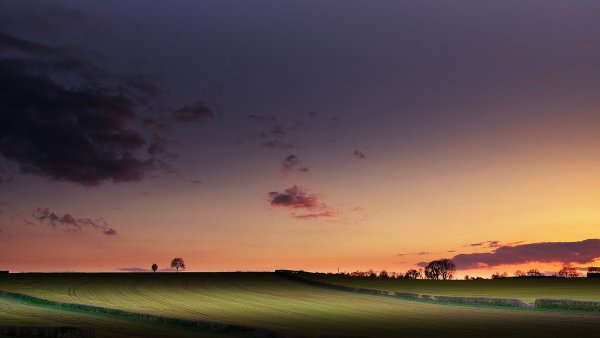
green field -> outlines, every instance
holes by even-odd
[[[50,309],[38,306],[33,306],[10,300],[0,298],[0,325],[57,327],[68,326],[92,328],[98,337],[129,337],[133,336],[142,337],[220,337],[223,335],[205,330],[191,329],[183,327],[165,325],[161,325],[154,323],[117,318],[110,316],[76,312],[56,309]]]
[[[275,273],[138,273],[106,273],[102,274],[12,274],[0,277],[0,289],[60,302],[84,304],[180,319],[197,320],[264,329],[286,336],[419,337],[446,337],[450,336],[473,337],[557,337],[592,336],[600,331],[600,314],[499,308],[427,303],[333,290],[296,281]],[[142,337],[215,336],[248,336],[243,333],[191,328],[142,320],[121,318],[35,305],[26,305],[13,300],[0,298],[0,325],[72,325],[96,328],[97,337],[133,336]],[[378,283],[367,278],[370,287],[379,287]],[[428,283],[423,283],[424,287],[435,288]],[[331,281],[332,276],[313,276],[327,278]]]
[[[488,297],[499,298],[515,298],[531,303],[540,298],[548,298],[586,300],[600,301],[600,279],[589,278],[576,278],[570,279],[558,278],[536,279],[509,279],[487,280],[471,280],[467,281],[461,280],[420,280],[381,278],[355,277],[333,274],[325,274],[303,273],[302,278],[325,283],[352,287],[388,291],[393,291],[442,296]]]

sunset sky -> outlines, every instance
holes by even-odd
[[[173,257],[184,257],[189,271],[301,269],[312,271],[388,270],[401,272],[437,258],[455,258],[459,277],[533,268],[546,272],[557,271],[563,263],[583,268],[600,261],[600,2],[595,0],[431,1],[183,1],[0,1],[0,271],[135,271],[148,268],[155,262],[164,269]]]

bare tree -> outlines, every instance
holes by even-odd
[[[514,272],[514,276],[519,277],[525,277],[527,274],[521,270],[517,270]]]
[[[176,269],[177,271],[177,273],[180,268],[182,269],[185,269],[185,264],[183,259],[181,258],[174,258],[171,263],[171,267]]]
[[[158,267],[159,266],[155,263],[153,263],[151,267],[152,271],[155,272],[157,271]]]
[[[404,278],[411,279],[417,279],[421,277],[421,272],[418,271],[414,269],[410,269],[404,274]]]
[[[579,274],[574,267],[567,265],[565,266],[563,266],[558,273],[558,276],[564,278],[574,278],[579,277]]]
[[[452,260],[448,259],[439,259],[441,260],[436,260],[429,263],[425,268],[425,276],[430,279],[438,279],[442,278],[443,280],[452,279],[453,275],[456,270],[456,265]]]
[[[389,274],[388,273],[386,270],[382,270],[379,272],[379,276],[377,277],[382,278],[389,278]]]
[[[509,275],[505,272],[501,273],[497,272],[493,274],[492,274],[491,278],[494,279],[501,279],[509,277],[507,276]]]
[[[537,269],[531,269],[526,272],[527,276],[532,277],[540,277],[544,275]]]

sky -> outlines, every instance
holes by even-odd
[[[185,258],[188,271],[219,271],[291,269],[322,271],[388,270],[402,272],[442,257],[457,262],[457,274],[489,276],[492,272],[534,268],[551,274],[567,263],[580,268],[600,263],[600,44],[599,2],[594,0],[444,1],[206,1],[0,1],[0,269],[19,271],[143,271],[155,263],[163,270],[175,256]]]

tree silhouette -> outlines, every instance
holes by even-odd
[[[421,272],[418,271],[414,269],[410,269],[405,273],[404,278],[411,279],[417,279],[421,277]]]
[[[527,276],[532,277],[540,277],[544,275],[537,269],[531,269],[526,272]]]
[[[171,267],[176,269],[177,271],[177,273],[180,268],[182,269],[185,269],[185,264],[183,259],[181,258],[174,258],[171,263]]]
[[[518,277],[525,277],[527,274],[521,270],[516,270],[514,273],[515,276]]]
[[[436,260],[429,263],[425,268],[425,276],[430,279],[438,279],[442,278],[444,280],[452,278],[454,273],[456,270],[456,265],[452,260],[448,259],[439,259],[441,260]]]
[[[158,265],[155,263],[153,263],[151,267],[151,269],[154,271],[152,272],[156,272],[158,268]]]
[[[491,278],[494,279],[501,279],[509,277],[507,276],[509,275],[505,272],[501,273],[497,272],[493,274],[492,274]]]
[[[574,278],[579,276],[579,274],[574,267],[570,266],[566,265],[568,266],[563,266],[559,272],[558,271],[558,276],[564,278]]]

